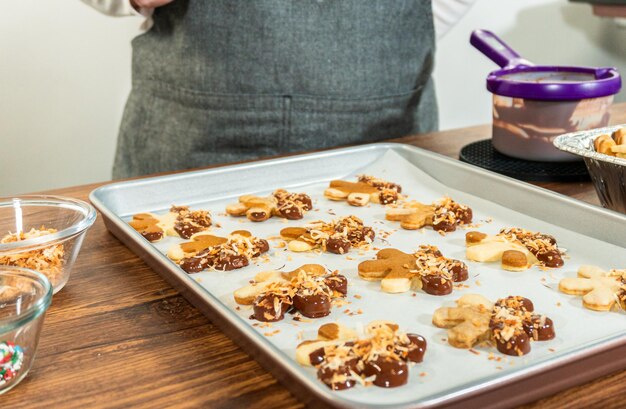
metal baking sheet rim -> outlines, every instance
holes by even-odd
[[[238,316],[216,298],[199,286],[188,275],[172,265],[168,259],[110,210],[98,197],[103,192],[117,186],[175,177],[191,173],[208,173],[227,170],[235,170],[263,163],[268,164],[316,157],[331,153],[351,153],[355,151],[369,149],[391,150],[407,149],[468,171],[481,174],[489,179],[498,179],[512,183],[522,189],[534,190],[592,213],[598,212],[626,223],[626,216],[579,201],[505,176],[499,175],[411,145],[391,143],[382,143],[328,150],[320,152],[259,161],[210,169],[108,184],[92,191],[89,197],[94,206],[102,213],[105,224],[110,231],[154,270],[179,291],[190,302],[199,309],[247,353],[269,371],[293,393],[307,403],[337,407],[355,407],[355,402],[343,399],[340,394],[332,392],[323,385],[308,378],[301,378],[290,369],[293,364],[283,359],[283,354],[271,344],[260,342],[253,328],[241,323]],[[487,381],[470,383],[452,393],[442,393],[427,400],[399,405],[359,405],[359,407],[384,408],[390,407],[401,408],[463,407],[488,397],[486,402],[481,402],[484,407],[506,407],[531,401],[626,367],[626,335],[597,343],[590,347],[575,350],[565,357],[548,359],[507,375],[492,375]],[[565,379],[559,382],[546,383],[544,388],[533,392],[526,390],[516,396],[510,396],[510,388],[522,386],[520,381],[545,381],[559,375]],[[568,374],[568,367],[603,354],[610,354],[611,358],[605,357],[602,363],[586,374]]]

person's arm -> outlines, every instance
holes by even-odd
[[[441,39],[461,18],[471,7],[477,0],[433,0],[432,3],[433,14],[435,30],[437,39]]]

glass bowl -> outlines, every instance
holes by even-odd
[[[52,287],[49,280],[42,274],[32,270],[16,267],[0,266],[0,395],[15,387],[27,374],[34,360],[45,313],[51,302],[52,296]]]
[[[593,141],[602,134],[611,134],[618,129],[626,127],[626,124],[566,134],[557,137],[554,141],[554,145],[560,150],[571,153],[583,158],[589,172],[602,206],[626,214],[626,159],[606,155],[595,151]]]
[[[96,211],[90,204],[76,199],[53,196],[22,196],[20,197],[0,198],[0,265],[8,265],[32,269],[41,272],[50,280],[55,293],[62,289],[67,282],[74,262],[80,249],[85,233],[93,224],[96,218]]]

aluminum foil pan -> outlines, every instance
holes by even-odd
[[[605,207],[619,212],[626,213],[626,159],[617,158],[596,152],[593,146],[594,139],[603,134],[610,134],[618,129],[626,126],[626,124],[570,133],[558,136],[553,143],[558,149],[583,157],[601,203]]]

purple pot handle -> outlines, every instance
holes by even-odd
[[[476,48],[498,65],[503,68],[510,68],[518,66],[533,66],[534,64],[524,59],[493,33],[486,30],[479,29],[473,31],[470,37],[470,43]]]

